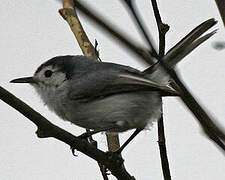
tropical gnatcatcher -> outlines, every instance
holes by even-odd
[[[161,115],[162,96],[178,96],[177,92],[169,86],[167,79],[160,82],[155,71],[146,71],[142,72],[130,67],[112,63],[100,62],[89,58],[85,56],[59,56],[51,59],[39,66],[33,76],[11,80],[12,83],[28,83],[32,85],[40,96],[44,103],[60,117],[75,124],[84,128],[92,129],[91,134],[102,131],[117,132],[123,132],[132,129],[137,129],[132,137],[121,147],[120,152],[130,141],[136,135],[149,124],[159,119]]]

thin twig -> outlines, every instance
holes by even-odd
[[[171,70],[170,73],[173,79],[175,80],[176,84],[173,83],[171,84],[173,88],[177,89],[182,95],[180,96],[182,100],[193,114],[196,117],[198,117],[197,121],[198,120],[201,126],[205,133],[208,137],[210,139],[219,147],[220,147],[223,153],[225,153],[224,134],[224,132],[220,129],[218,125],[212,121],[209,115],[203,109],[198,103],[197,101],[192,95],[189,91],[183,84],[184,84],[178,77],[176,73],[176,72]]]
[[[163,115],[163,111],[161,114],[161,117],[158,122],[158,143],[160,152],[161,162],[164,178],[166,180],[171,180],[171,175],[170,171],[168,158],[167,153],[166,145],[166,141],[164,129]],[[151,0],[155,18],[156,19],[159,35],[159,56],[162,58],[164,56],[165,52],[165,36],[169,29],[169,27],[168,25],[163,23],[161,19],[160,13],[158,8],[156,0]],[[163,107],[160,108],[163,110]]]
[[[164,179],[166,180],[170,180],[172,179],[171,176],[169,165],[168,157],[167,155],[166,142],[164,130],[163,113],[161,116],[161,117],[158,122],[158,143],[160,152],[161,162],[163,173]]]
[[[135,7],[134,2],[133,0],[122,0],[122,2],[126,4],[138,26],[138,30],[142,31],[141,32],[142,37],[143,36],[145,41],[148,43],[150,51],[149,49],[149,51],[150,55],[155,58],[158,59],[158,55],[155,48],[153,43],[153,39],[151,37],[149,33],[148,33],[146,28],[144,28],[144,24],[142,22],[138,17],[139,17],[137,10]]]
[[[169,27],[168,25],[163,23],[161,19],[161,18],[157,4],[156,0],[151,0],[154,13],[154,14],[157,24],[159,35],[159,56],[162,57],[165,55],[165,36],[168,31],[169,31]]]

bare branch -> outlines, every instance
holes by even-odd
[[[136,8],[133,0],[122,0],[122,2],[126,4],[128,8],[128,9],[131,13],[132,16],[138,27],[138,30],[140,30],[141,34],[144,38],[144,39],[147,43],[149,46],[149,54],[153,57],[157,59],[158,59],[158,55],[155,48],[153,43],[153,39],[151,37],[149,33],[148,33],[146,28],[144,28],[144,24],[142,22],[139,18],[139,15]]]
[[[125,169],[122,165],[122,159],[118,156],[114,154],[113,156],[109,155],[106,153],[98,149],[94,146],[89,143],[85,140],[77,137],[55,125],[50,122],[40,114],[34,110],[25,103],[10,93],[6,90],[4,88],[0,87],[0,99],[18,111],[26,117],[35,124],[38,128],[37,132],[36,133],[39,138],[45,138],[52,137],[65,143],[81,152],[100,163],[110,170],[113,175],[118,179],[125,180],[132,180],[134,179]]]
[[[160,153],[161,162],[164,178],[166,180],[171,180],[171,175],[170,171],[168,158],[167,153],[166,145],[166,141],[164,129],[163,115],[163,111],[161,114],[161,117],[158,122],[158,142]],[[163,23],[161,19],[160,13],[158,8],[156,0],[151,0],[155,18],[157,23],[158,30],[159,36],[159,56],[162,58],[164,56],[165,52],[165,36],[169,29],[169,27],[168,25]],[[163,107],[160,108],[163,110]]]
[[[167,155],[166,141],[164,129],[163,115],[162,113],[160,120],[158,122],[158,143],[160,152],[161,162],[164,178],[166,180],[170,180],[172,179],[171,176],[169,165],[169,163]]]
[[[69,25],[71,29],[71,30],[76,38],[77,41],[84,55],[87,56],[94,58],[92,59],[97,59],[97,58],[94,46],[93,46],[83,28],[81,24],[74,8],[74,4],[72,0],[62,0],[63,4],[63,9],[60,9],[59,12],[62,17],[66,20]]]
[[[165,52],[165,36],[169,29],[169,26],[168,25],[163,23],[161,19],[161,18],[157,4],[156,0],[151,0],[154,13],[157,24],[159,36],[159,56],[162,57],[164,56]]]

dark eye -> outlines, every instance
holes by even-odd
[[[50,70],[46,70],[44,74],[46,78],[47,77],[48,78],[49,76],[50,78],[53,72]]]

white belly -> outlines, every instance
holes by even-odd
[[[161,115],[161,106],[162,100],[160,95],[156,92],[134,92],[132,93],[127,93],[116,95],[114,95],[104,98],[89,102],[85,102],[81,103],[70,102],[70,104],[64,104],[63,109],[65,110],[62,113],[64,117],[63,118],[77,125],[85,128],[94,129],[102,129],[110,127],[114,127],[111,131],[115,132],[119,132],[124,131],[135,128],[144,128],[146,125],[158,120]]]

